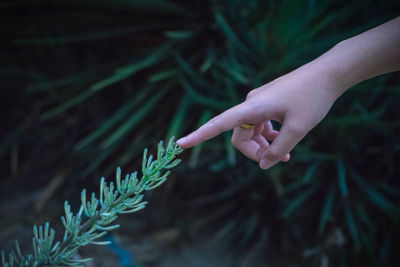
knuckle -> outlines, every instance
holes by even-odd
[[[210,125],[214,125],[218,122],[219,118],[219,116],[215,116],[217,117],[212,118],[209,122]]]
[[[251,97],[255,95],[256,91],[255,89],[251,91],[246,95],[246,100],[250,99]]]
[[[210,126],[214,128],[220,133],[224,131],[224,128],[220,122],[220,120],[218,116],[214,118],[209,121],[209,126]]]
[[[271,161],[274,162],[279,161],[284,157],[286,153],[282,151],[279,147],[274,146],[270,146],[269,149],[267,149],[266,157]]]
[[[232,145],[235,147],[237,147],[237,146],[239,142],[239,141],[235,135],[232,135],[231,140]]]
[[[241,125],[247,122],[248,121],[244,118],[238,118],[237,120],[237,124],[240,125]]]

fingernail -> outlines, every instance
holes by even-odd
[[[188,138],[186,137],[182,137],[184,138],[179,138],[181,139],[177,140],[177,144],[180,146],[181,145],[186,141],[187,141]]]
[[[267,159],[266,160],[265,158],[261,160],[259,166],[261,167],[259,168],[265,169],[269,169],[267,168],[271,167],[272,163]]]

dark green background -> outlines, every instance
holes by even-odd
[[[101,176],[112,177],[117,165],[128,173],[138,168],[144,147],[154,148],[159,140],[174,135],[178,137],[193,130],[208,119],[243,100],[248,91],[296,68],[320,55],[338,42],[397,16],[400,7],[397,1],[263,1],[259,0],[205,1],[120,0],[74,1],[0,1],[1,42],[0,72],[1,126],[0,141],[1,243],[8,248],[13,238],[31,241],[17,229],[30,229],[32,224],[41,224],[47,220],[57,226],[64,198],[77,203],[80,189],[96,190]],[[223,244],[234,255],[240,252],[247,261],[236,261],[238,266],[320,266],[326,260],[333,266],[398,266],[400,203],[399,170],[400,154],[400,78],[398,72],[369,80],[354,87],[337,101],[325,120],[313,130],[293,151],[291,161],[265,171],[233,149],[230,143],[230,132],[183,153],[183,161],[166,184],[149,197],[151,204],[141,216],[151,225],[149,232],[165,227],[179,229],[183,236],[177,242],[197,242],[206,236]],[[122,224],[122,228],[129,229],[130,223]]]

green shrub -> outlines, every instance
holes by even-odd
[[[4,32],[11,37],[4,50],[2,73],[9,77],[1,98],[13,99],[4,107],[15,112],[15,116],[3,118],[9,129],[2,139],[0,150],[3,160],[16,146],[26,150],[23,159],[36,159],[28,168],[42,183],[51,176],[41,174],[51,165],[51,174],[71,165],[77,175],[76,182],[98,171],[109,175],[113,169],[111,162],[134,165],[143,148],[159,139],[188,132],[225,109],[242,101],[249,90],[265,83],[313,59],[340,41],[394,17],[399,4],[395,1],[300,1],[290,0],[277,2],[256,0],[208,1],[154,1],[60,1],[58,6],[38,2],[11,4],[6,8]],[[187,163],[193,177],[177,185],[188,199],[207,196],[197,210],[212,210],[219,215],[204,221],[205,228],[217,230],[219,237],[235,244],[251,245],[264,231],[271,232],[270,238],[276,246],[274,255],[293,256],[298,261],[316,264],[327,257],[335,265],[374,265],[387,266],[396,256],[393,248],[397,244],[400,194],[396,180],[399,175],[398,167],[399,127],[398,119],[399,77],[397,73],[370,80],[356,86],[337,101],[327,118],[296,147],[290,163],[277,166],[265,173],[232,149],[228,133],[192,149]],[[341,235],[346,242],[331,242],[332,236]],[[16,21],[14,15],[23,12],[25,19]],[[170,203],[180,202],[176,196],[171,196]],[[9,166],[1,160],[2,170]]]
[[[33,254],[23,255],[18,241],[16,241],[16,251],[11,251],[7,261],[4,250],[1,254],[2,258],[2,263],[4,267],[21,266],[31,267],[48,266],[83,266],[82,264],[91,260],[91,258],[81,259],[73,258],[81,247],[92,244],[97,245],[108,245],[111,241],[98,241],[110,231],[119,228],[119,224],[113,224],[120,214],[134,213],[144,208],[148,201],[143,201],[143,192],[147,190],[151,190],[159,186],[165,182],[170,172],[163,170],[172,168],[179,164],[180,160],[174,158],[183,151],[178,147],[173,138],[171,138],[165,150],[161,141],[158,146],[157,158],[153,160],[153,155],[147,156],[147,148],[144,153],[142,164],[142,177],[139,179],[136,172],[131,174],[127,174],[125,178],[121,178],[121,170],[118,166],[116,173],[116,182],[107,184],[103,176],[100,183],[99,197],[97,199],[95,193],[91,194],[90,202],[86,198],[86,188],[81,192],[81,205],[79,211],[75,214],[71,211],[71,207],[66,200],[64,207],[65,209],[65,215],[61,219],[65,229],[65,233],[62,241],[55,242],[55,230],[50,228],[50,224],[47,222],[44,227],[35,225],[33,228]]]

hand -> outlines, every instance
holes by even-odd
[[[194,146],[223,132],[233,129],[232,144],[246,156],[258,162],[261,168],[266,169],[281,161],[288,161],[290,157],[289,153],[298,142],[314,127],[324,118],[335,100],[343,90],[340,85],[335,83],[335,79],[332,75],[316,62],[312,62],[263,86],[253,90],[248,95],[246,101],[230,109],[215,117],[194,132],[178,141],[179,146],[187,148]],[[280,133],[272,128],[271,119],[282,124]],[[254,124],[254,129],[245,129],[239,126],[245,123]]]
[[[279,161],[288,161],[290,157],[289,153],[298,142],[325,117],[331,106],[342,90],[339,91],[340,85],[335,83],[328,74],[319,73],[322,69],[315,71],[318,66],[314,63],[304,67],[250,92],[244,103],[251,108],[245,120],[256,125],[254,130],[247,130],[240,127],[235,127],[232,138],[232,144],[245,155],[259,163],[261,168],[266,169],[274,165]],[[282,125],[280,133],[272,129],[271,120],[280,122]],[[268,141],[272,141],[271,145]]]

